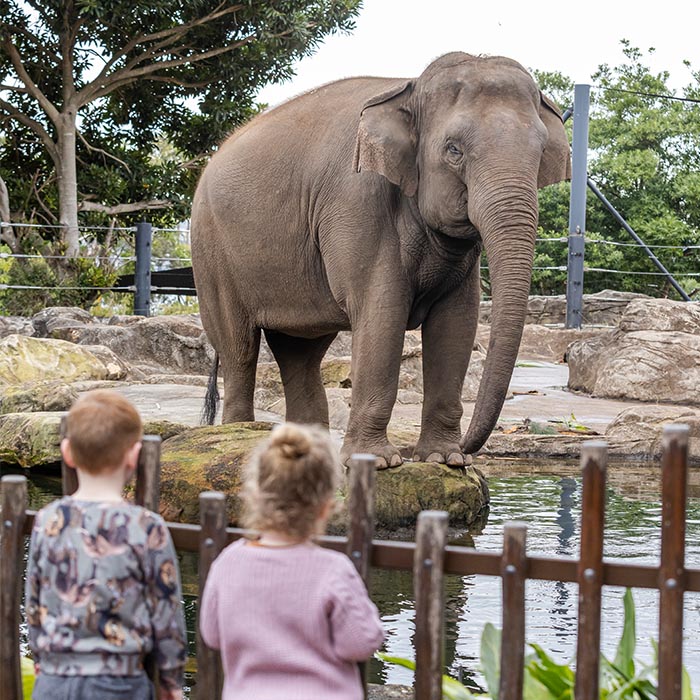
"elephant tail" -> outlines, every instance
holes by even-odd
[[[217,383],[219,363],[219,354],[215,353],[213,365],[209,377],[203,406],[200,421],[201,425],[213,425],[220,401],[220,396]]]

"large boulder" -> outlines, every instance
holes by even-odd
[[[34,328],[31,319],[24,317],[6,317],[0,316],[0,338],[15,334],[30,336],[34,335]]]
[[[617,329],[594,338],[573,343],[568,350],[569,376],[569,388],[585,392],[599,397],[633,399],[649,402],[667,402],[685,404],[700,404],[700,304],[656,299],[633,301],[628,307]]]
[[[242,467],[256,445],[268,436],[272,426],[268,423],[254,422],[191,429],[165,442],[162,451],[161,512],[166,519],[185,522],[199,522],[199,493],[208,490],[222,490],[227,496],[227,513],[229,522],[238,523],[242,506],[239,497]],[[376,511],[376,527],[387,529],[413,524],[419,511],[427,508],[446,510],[453,525],[467,526],[481,517],[488,503],[488,489],[481,473],[472,466],[462,470],[431,463],[411,463],[377,472]],[[332,524],[334,532],[342,530],[345,515],[341,511]]]
[[[0,386],[42,382],[50,380],[59,380],[67,383],[84,380],[117,380],[124,379],[127,373],[126,364],[112,352],[105,348],[97,350],[81,347],[66,341],[45,339],[16,335],[10,335],[0,340]]]
[[[214,352],[206,337],[197,314],[175,316],[163,316],[143,318],[120,325],[116,323],[70,323],[52,326],[48,333],[49,337],[62,339],[80,345],[101,345],[109,348],[130,364],[148,373],[154,372],[195,375],[208,375],[213,364]]]

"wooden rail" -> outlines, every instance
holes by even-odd
[[[582,445],[581,463],[583,483],[580,559],[528,555],[526,550],[527,528],[523,523],[507,523],[504,528],[504,545],[502,553],[488,553],[461,546],[446,546],[447,513],[430,511],[419,514],[415,543],[373,540],[374,514],[374,458],[370,455],[355,455],[348,476],[350,522],[347,537],[318,537],[319,544],[348,554],[365,582],[372,567],[413,571],[416,608],[416,664],[415,697],[421,700],[440,700],[443,666],[444,574],[481,574],[501,577],[503,588],[502,626],[509,633],[502,636],[500,694],[501,700],[521,700],[525,638],[525,583],[527,579],[574,582],[579,586],[576,700],[598,700],[601,612],[601,589],[603,585],[658,589],[659,593],[659,700],[678,700],[681,693],[682,665],[683,593],[700,591],[700,569],[685,569],[685,536],[688,427],[673,425],[664,430],[662,468],[662,547],[659,567],[603,560],[605,507],[606,444],[595,440]],[[23,536],[30,533],[35,513],[26,509],[26,485],[23,476],[2,477],[2,538],[0,550],[0,617],[4,629],[0,639],[0,684],[3,700],[21,700],[19,681],[19,605]],[[200,496],[201,525],[168,524],[176,548],[199,553],[199,586],[202,591],[212,561],[227,544],[245,535],[245,530],[226,527],[225,495],[207,491]],[[136,500],[156,511],[158,504],[159,439],[146,439],[137,471]],[[196,697],[200,700],[219,697],[223,678],[218,652],[207,648],[198,636]],[[71,469],[64,468],[64,490],[70,494],[75,488]]]

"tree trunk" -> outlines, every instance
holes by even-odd
[[[5,183],[2,177],[0,177],[0,222],[10,223],[10,215],[9,194]],[[0,242],[7,244],[13,253],[18,253],[18,240],[11,226],[2,226],[0,229]]]
[[[59,195],[59,219],[63,230],[62,234],[65,247],[65,256],[70,257],[77,257],[79,250],[78,206],[76,152],[76,110],[69,107],[61,114],[61,121],[58,125],[58,159],[57,168]]]

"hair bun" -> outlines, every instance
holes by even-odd
[[[276,428],[271,435],[270,446],[279,450],[284,458],[289,459],[297,459],[309,453],[311,449],[311,440],[309,435],[302,429],[296,426],[286,424]]]

